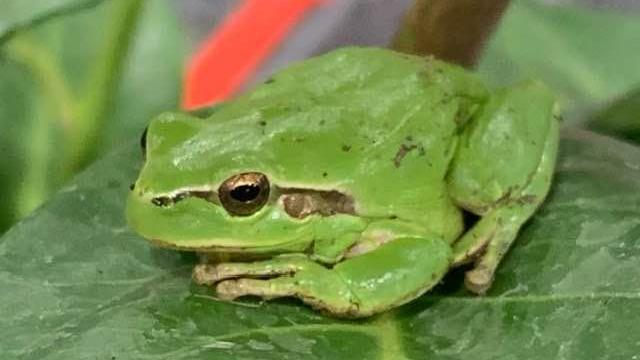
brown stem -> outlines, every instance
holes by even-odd
[[[420,55],[433,55],[440,59],[462,65],[466,67],[473,67],[484,45],[508,4],[510,0],[416,0],[392,44],[392,48],[403,52]]]

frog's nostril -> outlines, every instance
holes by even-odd
[[[148,125],[144,130],[141,136],[140,140],[140,144],[142,151],[143,157],[146,157],[147,141]]]

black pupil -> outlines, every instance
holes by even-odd
[[[242,185],[236,187],[230,192],[231,198],[237,201],[242,202],[248,202],[252,201],[256,199],[260,192],[260,187],[255,185]]]

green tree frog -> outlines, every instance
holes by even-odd
[[[483,295],[490,287],[496,268],[525,222],[530,218],[549,191],[557,151],[559,126],[554,97],[540,82],[530,81],[491,93],[477,77],[456,65],[375,48],[344,48],[292,65],[249,92],[219,106],[206,118],[168,112],[150,121],[144,141],[145,162],[128,198],[127,217],[131,228],[154,243],[176,249],[216,255],[220,261],[197,264],[192,275],[197,283],[215,286],[218,297],[229,300],[248,295],[264,298],[295,297],[315,308],[338,317],[365,317],[405,304],[435,286],[452,267],[472,263],[464,278],[467,289]],[[464,213],[476,214],[476,222],[465,227]]]

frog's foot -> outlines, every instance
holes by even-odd
[[[368,316],[405,303],[420,295],[438,283],[449,267],[451,256],[451,249],[448,243],[440,239],[412,238],[400,238],[389,242],[382,246],[369,252],[343,261],[330,268],[320,264],[303,255],[282,255],[270,260],[248,263],[224,263],[216,265],[198,265],[194,271],[194,279],[201,284],[216,284],[216,293],[222,300],[231,300],[244,296],[257,296],[267,299],[289,296],[297,298],[317,309],[322,310],[334,316],[354,318]]]
[[[521,224],[530,216],[529,211],[520,214],[519,208],[500,208],[487,214],[454,245],[454,254],[452,267],[459,266],[476,260],[473,269],[465,273],[465,285],[467,289],[477,294],[484,294],[490,287],[493,281],[495,272],[502,258],[506,253],[516,237]]]
[[[555,102],[550,92],[540,83],[531,81],[519,84],[508,90],[496,92],[474,117],[475,126],[468,126],[464,131],[448,177],[449,193],[459,206],[480,215],[481,219],[454,244],[454,266],[475,260],[475,267],[466,274],[466,286],[472,292],[484,294],[492,283],[497,266],[515,239],[520,228],[533,214],[544,199],[550,187],[557,150],[559,125],[555,113]]]
[[[499,202],[480,219],[454,246],[454,253],[453,266],[461,265],[475,260],[475,267],[465,274],[465,286],[471,291],[478,294],[484,294],[492,284],[497,267],[515,239],[521,227],[533,214],[545,198],[550,186],[552,172],[555,161],[556,143],[555,138],[547,139],[545,148],[537,168],[524,188]],[[554,127],[558,125],[554,123]]]

